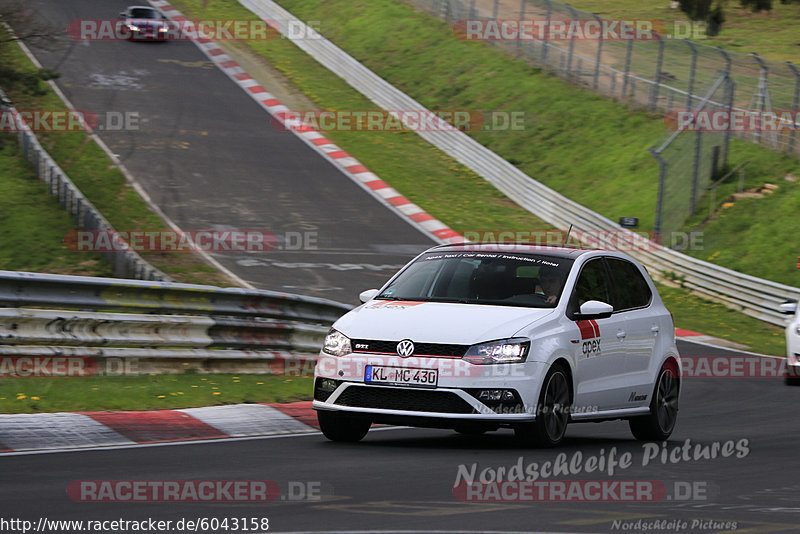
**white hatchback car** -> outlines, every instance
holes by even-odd
[[[562,442],[568,422],[628,419],[634,436],[641,440],[666,440],[673,430],[677,417],[680,387],[680,359],[675,342],[673,321],[645,269],[628,255],[618,252],[513,244],[439,245],[417,256],[380,289],[361,293],[362,305],[338,319],[327,336],[315,369],[314,404],[324,436],[335,441],[358,441],[366,435],[372,423],[381,423],[454,429],[463,433],[477,433],[512,427],[525,442],[550,447]]]
[[[786,331],[787,367],[786,383],[790,385],[800,385],[800,307],[796,301],[792,300],[786,302],[781,305],[781,312],[794,315],[787,326]]]

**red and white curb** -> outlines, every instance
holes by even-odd
[[[243,404],[172,410],[25,414],[0,414],[0,455],[28,451],[44,451],[127,446],[200,440],[307,434],[318,431],[316,417],[309,400],[287,404]]]
[[[303,122],[287,107],[280,102],[275,96],[268,92],[234,60],[229,56],[211,39],[199,37],[192,40],[208,58],[257,102],[271,115],[273,124],[278,124],[298,137],[333,164],[337,168],[381,203],[437,242],[444,243],[463,243],[464,238],[405,197],[351,156],[308,124]],[[148,0],[151,5],[175,22],[184,22],[188,20],[181,12],[164,0]],[[270,26],[278,29],[274,21],[264,21]]]

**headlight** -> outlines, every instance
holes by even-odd
[[[160,27],[159,27],[158,31],[161,32],[166,32],[168,31],[168,27],[164,26]]]
[[[140,28],[137,26],[133,24],[129,24],[128,27],[131,31],[140,31]]]
[[[525,361],[530,347],[530,341],[526,338],[514,338],[484,343],[470,347],[462,358],[470,363],[477,364],[517,363]]]
[[[323,352],[335,356],[345,356],[352,353],[350,339],[341,333],[333,329],[327,334],[327,335],[324,341]]]

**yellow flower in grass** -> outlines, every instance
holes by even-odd
[[[22,394],[18,394],[16,398],[18,400],[22,400],[26,398],[26,395]]]
[[[165,398],[165,395],[158,395],[157,398]]]
[[[32,396],[31,399],[34,400],[40,400],[40,397],[36,396]]]
[[[218,392],[213,392],[213,395],[221,395],[221,392],[220,392],[216,391]]]

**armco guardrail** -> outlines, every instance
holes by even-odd
[[[557,228],[565,230],[572,226],[575,231],[592,236],[592,240],[610,248],[629,232],[610,220],[570,200],[528,176],[511,164],[455,128],[431,128],[426,130],[417,129],[417,134],[478,174],[525,209]],[[800,289],[747,275],[695,259],[647,240],[629,252],[640,260],[658,277],[665,281],[677,277],[686,288],[718,301],[751,316],[782,327],[786,322],[778,309],[778,304],[788,297],[800,300]],[[269,23],[276,24],[279,31],[296,45],[383,109],[389,111],[404,110],[429,113],[433,122],[440,120],[423,106],[387,82],[271,0],[240,0],[241,4]],[[299,125],[298,121],[287,119],[286,126],[291,127]],[[614,233],[602,238],[602,231]],[[623,240],[629,242],[636,239],[632,236]]]
[[[76,225],[83,229],[113,232],[113,227],[82,193],[55,161],[44,149],[35,135],[22,117],[8,101],[4,93],[0,89],[0,112],[7,112],[13,114],[18,132],[18,138],[21,150],[26,160],[33,166],[38,178],[47,183],[49,194],[57,198],[61,205],[73,218]],[[111,265],[115,276],[145,280],[171,280],[168,276],[153,266],[133,250],[102,252]]]
[[[351,308],[347,305],[328,300],[269,291],[159,282],[0,271],[0,322],[0,358],[79,357],[101,360],[110,358],[148,360],[148,372],[153,370],[152,361],[197,361],[233,360],[244,362],[269,362],[275,360],[314,361],[330,324]],[[8,375],[15,367],[14,362],[0,365],[0,375]]]

